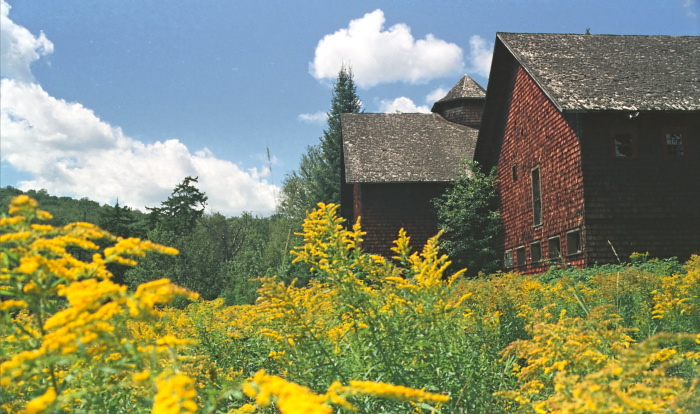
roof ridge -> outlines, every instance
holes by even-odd
[[[484,88],[482,87],[467,74],[465,74],[445,96],[436,102],[442,102],[466,98],[485,98],[486,92]]]

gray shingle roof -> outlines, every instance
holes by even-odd
[[[341,115],[346,182],[352,183],[403,182],[445,182],[457,179],[464,170],[462,159],[473,159],[478,130],[450,122],[435,113],[360,113]]]
[[[487,92],[468,75],[464,75],[452,89],[441,99],[436,102],[441,102],[465,98],[485,98]]]
[[[632,110],[700,110],[700,36],[653,36],[497,33],[497,36],[558,107],[563,111]]]

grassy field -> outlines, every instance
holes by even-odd
[[[700,408],[700,256],[683,265],[672,261],[641,260],[634,264],[584,269],[556,269],[535,277],[506,272],[469,280],[449,268],[449,259],[439,253],[439,237],[432,239],[420,254],[411,252],[409,236],[399,233],[392,260],[363,253],[359,247],[363,235],[359,223],[348,230],[336,213],[338,205],[322,205],[308,216],[303,228],[304,244],[293,249],[295,260],[313,268],[314,280],[304,286],[263,277],[255,304],[226,307],[222,299],[206,301],[164,279],[147,283],[132,292],[110,280],[109,264],[133,264],[144,254],[177,254],[173,249],[136,239],[119,239],[86,222],[57,227],[40,224],[49,217],[28,197],[20,195],[0,221],[0,322],[0,409],[8,412],[301,413],[359,412],[374,413],[442,412],[447,413],[696,413]],[[186,297],[185,306],[168,306],[177,297]]]

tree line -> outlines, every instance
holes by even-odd
[[[50,224],[60,226],[76,221],[92,222],[119,237],[136,237],[177,248],[180,253],[176,256],[151,255],[145,258],[134,268],[112,264],[110,268],[116,282],[134,287],[151,280],[167,277],[177,284],[199,293],[203,299],[225,298],[227,304],[251,303],[256,299],[257,278],[275,274],[283,281],[304,284],[312,277],[310,270],[292,262],[287,252],[302,241],[297,234],[306,215],[320,202],[340,204],[342,140],[340,116],[344,113],[358,113],[362,109],[350,67],[342,67],[334,85],[327,125],[318,143],[307,147],[297,169],[288,174],[283,181],[280,201],[274,214],[263,217],[246,213],[233,217],[226,217],[219,213],[205,214],[207,195],[197,188],[197,177],[185,177],[159,206],[148,207],[142,212],[120,204],[102,205],[86,198],[78,200],[50,195],[46,190],[30,190],[25,192],[54,216]],[[443,196],[434,201],[444,239],[444,252],[453,257],[456,267],[468,267],[473,276],[479,270],[493,271],[499,266],[495,246],[498,236],[500,219],[494,189],[494,172],[482,173],[477,164],[469,164],[473,173],[452,184]],[[24,192],[12,187],[0,188],[0,211],[6,211],[11,198]]]
[[[117,265],[109,265],[115,282],[134,287],[151,280],[167,277],[177,284],[197,292],[205,299],[224,298],[228,304],[253,303],[259,283],[253,279],[274,274],[288,282],[305,283],[312,276],[308,270],[292,263],[288,251],[301,242],[296,233],[301,231],[301,224],[307,212],[312,210],[319,202],[340,203],[340,147],[342,143],[340,124],[340,115],[345,112],[359,112],[361,105],[350,68],[342,67],[334,85],[327,127],[316,145],[309,146],[301,159],[299,168],[286,176],[283,183],[281,200],[276,212],[269,216],[253,216],[250,212],[229,218],[219,213],[205,214],[208,196],[197,187],[197,177],[186,177],[173,190],[169,197],[157,206],[149,207],[143,212],[117,202],[113,205],[102,205],[86,198],[78,200],[50,195],[46,190],[30,190],[25,192],[12,187],[0,188],[0,211],[6,212],[12,198],[24,193],[35,199],[55,217],[47,224],[59,226],[78,221],[94,223],[117,236],[142,238],[178,249],[178,256],[151,255],[145,258],[134,268]]]

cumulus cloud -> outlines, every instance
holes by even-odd
[[[35,178],[19,183],[21,189],[45,188],[51,193],[87,197],[102,203],[113,203],[117,198],[125,204],[137,208],[157,205],[167,197],[175,186],[186,176],[199,176],[199,189],[207,193],[211,210],[231,215],[246,211],[265,213],[274,210],[275,187],[264,179],[270,174],[267,168],[243,170],[234,163],[216,158],[207,148],[193,153],[182,143],[175,139],[148,144],[126,137],[119,128],[113,127],[101,120],[90,110],[78,103],[72,103],[52,97],[38,85],[4,78],[0,87],[3,98],[0,125],[2,132],[2,160],[11,164],[17,169],[31,174]]]
[[[97,117],[94,112],[79,103],[73,103],[50,96],[39,84],[33,83],[29,65],[41,55],[49,52],[53,46],[44,36],[34,37],[25,28],[15,25],[7,16],[10,7],[3,1],[2,6],[3,78],[0,84],[1,105],[0,114],[0,146],[1,160],[33,177],[17,184],[22,190],[47,188],[48,193],[90,198],[101,203],[113,203],[117,198],[126,205],[136,208],[159,205],[186,176],[198,176],[200,189],[208,194],[210,210],[231,216],[246,210],[266,214],[274,210],[277,188],[265,179],[271,172],[266,168],[244,170],[234,163],[216,158],[209,150],[204,149],[193,153],[182,143],[175,139],[148,144],[125,136],[120,128],[112,126]]]
[[[426,102],[430,103],[434,103],[446,96],[449,91],[443,88],[438,88],[429,93],[426,97]]]
[[[477,35],[475,35],[470,38],[470,60],[471,64],[470,71],[482,76],[487,77],[489,76],[493,50],[493,44],[489,43],[484,39]]]
[[[350,22],[348,27],[327,35],[317,43],[314,60],[310,64],[310,73],[319,80],[331,80],[336,78],[339,70],[343,64],[351,66],[355,81],[359,87],[369,87],[382,83],[401,81],[412,83],[418,83],[464,71],[463,57],[461,48],[455,44],[440,40],[430,33],[423,39],[415,40],[408,25],[401,23],[384,29],[385,17],[382,10],[378,9]]]
[[[326,122],[328,117],[327,113],[319,111],[319,112],[309,114],[309,113],[299,115],[299,119],[304,122],[312,124],[321,124]]]
[[[400,97],[393,100],[382,100],[380,103],[380,112],[385,113],[429,113],[431,109],[427,106],[423,105],[419,106],[415,104],[412,100],[406,97]]]
[[[9,17],[9,13],[11,6],[3,0],[0,3],[0,73],[2,77],[12,78],[24,81],[34,81],[30,68],[31,63],[37,60],[42,56],[53,52],[53,43],[47,39],[43,32],[37,37],[24,27],[15,24]]]

